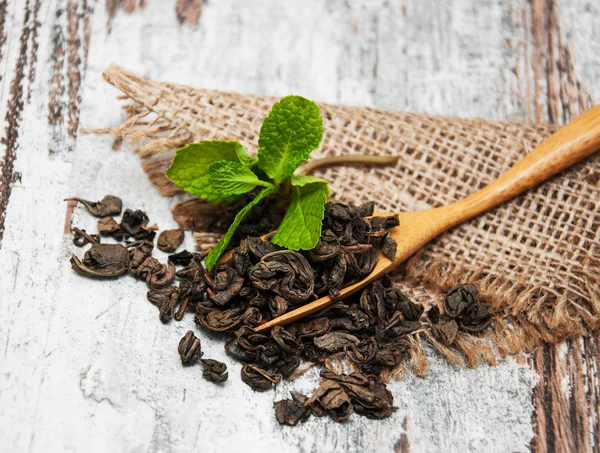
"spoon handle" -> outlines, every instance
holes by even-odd
[[[552,176],[564,170],[600,149],[600,105],[591,109],[561,128],[493,182],[479,191],[461,200],[439,209],[444,212],[444,229],[449,228],[496,207],[548,179]]]

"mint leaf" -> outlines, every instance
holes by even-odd
[[[300,175],[296,176],[292,176],[291,178],[291,182],[293,186],[300,187],[313,183],[318,182],[328,184],[322,179],[314,176],[308,175]]]
[[[167,176],[178,186],[182,188],[187,192],[212,202],[220,202],[231,201],[231,196],[223,194],[213,188],[209,181],[209,166],[218,161],[223,160],[235,162],[239,161],[238,153],[239,147],[244,148],[236,141],[205,141],[197,143],[193,143],[180,149],[176,153],[171,166],[166,172]]]
[[[259,137],[258,164],[273,181],[278,184],[291,176],[296,168],[308,158],[309,154],[319,146],[323,133],[323,124],[318,107],[315,103],[300,96],[286,96],[274,105],[262,124]]]
[[[272,240],[274,244],[293,250],[309,250],[315,247],[321,235],[322,223],[324,216],[324,206],[330,189],[324,180],[308,182],[308,178],[314,177],[303,177],[295,180],[301,184],[293,188],[291,203],[282,222]]]
[[[257,163],[257,157],[250,158],[246,150],[239,142],[235,142],[236,144],[235,150],[239,160],[242,164],[248,167],[252,166],[256,161]]]
[[[224,236],[210,252],[205,259],[205,263],[208,270],[211,270],[217,262],[227,247],[233,236],[233,235],[240,224],[253,207],[261,201],[261,200],[274,191],[270,188],[266,188],[259,193],[254,199],[240,210]]]
[[[273,187],[270,183],[261,181],[258,178],[249,168],[240,163],[228,161],[220,161],[210,165],[209,170],[209,175],[208,180],[212,189],[218,192],[224,196],[230,196],[239,195],[248,192],[258,185],[269,187]]]

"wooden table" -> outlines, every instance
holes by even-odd
[[[298,428],[278,427],[271,406],[291,389],[310,392],[318,381],[314,372],[265,394],[254,393],[238,379],[240,366],[224,355],[222,339],[201,337],[206,355],[227,361],[231,375],[223,390],[201,379],[200,368],[182,369],[176,351],[178,340],[193,323],[191,319],[165,326],[158,322],[155,308],[146,302],[144,285],[129,278],[106,283],[76,277],[67,261],[74,248],[64,231],[65,197],[73,195],[96,199],[109,192],[122,196],[126,206],[144,209],[163,228],[174,227],[169,211],[172,201],[160,197],[148,182],[132,152],[111,150],[112,137],[78,136],[78,127],[117,126],[123,117],[114,91],[99,74],[112,62],[147,76],[209,88],[275,95],[298,93],[320,101],[464,116],[563,123],[600,99],[600,2],[588,0],[456,0],[452,1],[314,0],[295,1],[193,0],[106,0],[0,0],[0,102],[1,133],[0,201],[0,450],[8,452],[188,452],[192,451],[335,452],[431,452],[600,451],[598,408],[600,403],[599,344],[596,338],[579,339],[538,349],[526,360],[511,358],[494,368],[461,369],[452,366],[430,351],[430,374],[426,380],[408,376],[390,386],[399,409],[388,421],[373,421],[354,416],[344,425],[314,418]],[[94,229],[94,220],[76,208],[73,224]]]

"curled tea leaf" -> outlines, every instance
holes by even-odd
[[[465,285],[459,284],[448,293],[444,300],[444,309],[447,315],[456,320],[461,328],[470,332],[479,332],[486,329],[491,323],[491,306],[486,303],[477,303],[478,290],[474,285],[468,284]]]
[[[147,258],[151,257],[152,251],[154,247],[153,243],[149,241],[144,240],[134,244],[129,244],[128,247],[130,247],[130,258],[131,256],[130,267],[133,269],[137,269]]]
[[[293,303],[299,303],[305,301],[313,294],[314,286],[314,273],[309,263],[300,253],[288,250],[281,250],[264,256],[250,271],[250,278],[254,286],[261,290],[269,290],[274,292],[278,295]]]
[[[473,285],[469,284],[463,285],[464,284],[459,284],[448,293],[444,299],[444,310],[447,315],[453,318],[457,318],[468,308],[476,304],[476,300],[478,292],[477,288]]]
[[[451,319],[451,320],[439,322],[433,327],[433,331],[442,343],[446,345],[450,345],[453,343],[458,331],[458,325],[455,320]]]
[[[345,420],[352,414],[353,410],[350,399],[339,383],[331,380],[326,380],[321,385],[307,401],[306,403],[312,410],[315,415],[320,416],[327,414],[335,421],[340,422]]]
[[[193,331],[189,330],[181,340],[178,347],[178,351],[183,365],[186,366],[190,366],[194,364],[201,358],[203,354],[201,350],[201,340],[194,335]]]
[[[100,235],[105,236],[109,236],[113,237],[116,241],[123,241],[124,233],[119,224],[112,216],[108,216],[102,218],[98,220],[97,225],[98,231]]]
[[[93,244],[91,248],[84,254],[83,263],[74,254],[70,259],[73,270],[85,276],[97,278],[110,278],[117,277],[127,272],[129,268],[129,253],[127,249],[119,244]]]
[[[184,231],[179,229],[175,230],[165,230],[161,232],[158,238],[157,246],[161,251],[169,253],[173,252],[183,243],[184,239]]]
[[[278,422],[282,425],[295,426],[299,423],[305,421],[310,417],[311,413],[310,409],[301,403],[292,399],[284,399],[274,403],[275,415]]]
[[[74,227],[72,228],[73,236],[72,241],[74,245],[78,247],[82,247],[88,244],[95,244],[100,243],[100,239],[99,235],[95,234],[88,234],[85,229],[81,229]]]
[[[121,228],[127,236],[135,238],[137,240],[147,240],[152,241],[156,233],[150,228],[146,227],[149,220],[145,212],[140,210],[136,210],[126,209],[122,217],[120,225]]]
[[[228,378],[227,366],[223,363],[216,360],[208,359],[202,359],[202,363],[204,368],[203,373],[203,378],[207,380],[212,382],[219,383],[225,382]]]
[[[186,250],[168,256],[169,261],[176,265],[187,266],[190,264],[196,255]]]
[[[252,364],[245,364],[241,371],[241,375],[242,381],[251,387],[254,391],[265,391],[271,389],[273,385],[277,385],[281,379],[280,375],[271,373]]]
[[[396,257],[397,243],[388,232],[383,237],[381,249],[384,256],[393,261]]]
[[[334,331],[319,337],[315,337],[313,340],[314,345],[318,348],[327,352],[332,353],[343,351],[346,346],[351,343],[357,345],[360,341],[357,337],[349,333],[342,331]]]
[[[245,280],[228,262],[227,264],[220,266],[214,271],[205,275],[205,279],[208,286],[207,293],[210,300],[220,306],[224,306],[234,297],[238,294],[244,285]]]
[[[97,217],[103,217],[115,215],[120,215],[122,208],[122,202],[120,198],[112,195],[107,195],[101,200],[95,202],[78,198],[69,198],[65,201],[76,201],[82,203],[91,214]]]

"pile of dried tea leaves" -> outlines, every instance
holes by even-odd
[[[395,288],[387,276],[373,283],[360,293],[334,303],[319,313],[283,327],[277,326],[268,333],[255,333],[254,327],[325,295],[335,299],[340,289],[365,278],[376,265],[380,252],[392,260],[395,256],[396,244],[387,230],[400,224],[397,216],[373,217],[374,202],[355,207],[334,203],[326,203],[321,237],[314,249],[300,252],[279,248],[266,239],[251,234],[265,230],[268,221],[256,228],[242,224],[240,231],[251,232],[238,241],[228,260],[208,272],[203,267],[201,255],[184,251],[170,255],[166,265],[152,257],[155,228],[147,226],[148,218],[142,211],[126,210],[120,223],[111,217],[121,210],[103,208],[114,196],[96,203],[81,201],[91,213],[102,217],[98,222],[99,234],[111,236],[124,244],[101,244],[98,237],[74,228],[75,245],[93,243],[81,262],[74,254],[71,260],[73,269],[88,277],[116,277],[128,272],[148,285],[147,299],[158,308],[160,321],[181,320],[186,312],[194,312],[197,326],[213,331],[228,333],[231,338],[224,347],[228,354],[245,363],[241,371],[241,380],[256,391],[268,391],[283,378],[291,378],[300,373],[301,362],[321,365],[323,382],[310,397],[293,392],[290,398],[275,403],[276,417],[280,424],[293,425],[310,417],[327,415],[336,421],[343,421],[353,413],[376,419],[388,418],[394,411],[393,398],[384,381],[385,373],[398,368],[409,355],[411,334],[427,329],[441,344],[452,345],[459,331],[478,332],[487,328],[491,321],[490,305],[477,302],[477,289],[471,285],[459,285],[448,294],[440,306],[434,304],[425,312],[424,306],[413,302]],[[222,383],[228,376],[225,364],[211,359],[202,359],[201,340],[191,330],[181,339],[178,350],[184,366],[202,363],[204,379]],[[173,253],[183,241],[182,232],[174,230],[160,233],[159,248]],[[326,367],[331,358],[343,358],[350,367],[351,374],[336,374]]]

